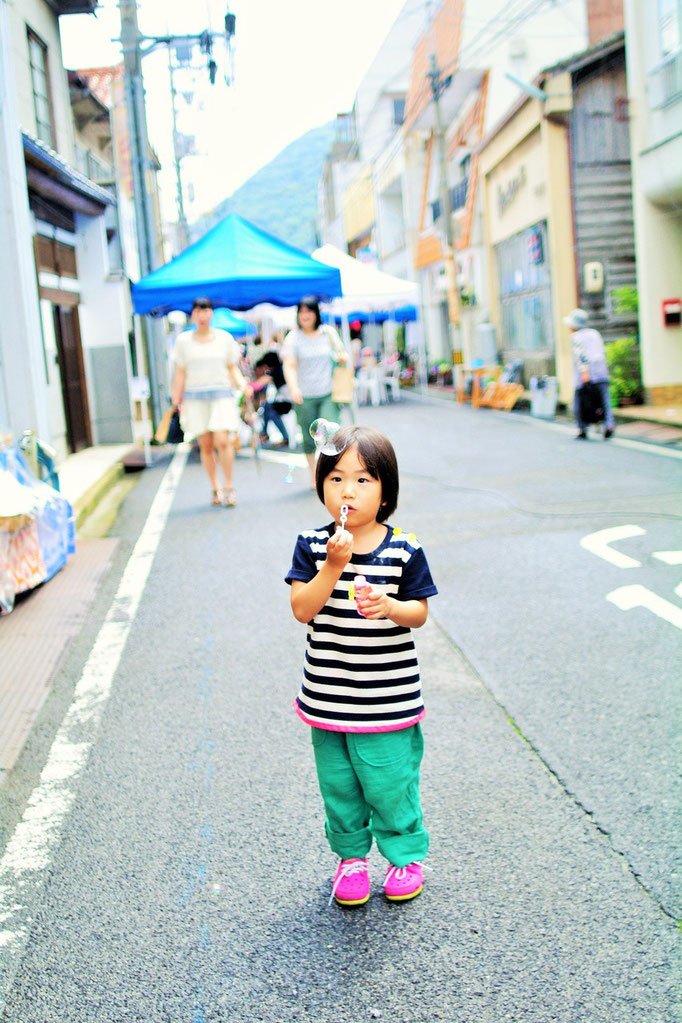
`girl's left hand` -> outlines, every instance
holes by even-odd
[[[388,594],[376,589],[372,588],[357,598],[357,605],[363,616],[369,619],[377,619],[389,617],[392,599]]]

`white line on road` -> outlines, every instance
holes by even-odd
[[[676,550],[674,551],[666,551],[652,552],[653,557],[671,566],[682,565],[682,550]]]
[[[617,541],[645,534],[645,530],[635,525],[624,525],[616,527],[612,527],[592,533],[580,540],[582,547],[606,561],[618,567],[626,569],[640,567],[641,562],[619,552],[611,549],[609,545]]]
[[[641,584],[633,584],[616,589],[608,594],[606,598],[620,609],[626,611],[642,607],[682,630],[682,609],[661,597]]]
[[[3,957],[2,973],[0,977],[0,1013],[30,933],[30,928],[52,854],[61,838],[63,826],[76,796],[76,784],[91,751],[111,688],[168,516],[173,499],[190,450],[188,443],[179,446],[162,480],[141,533],[126,566],[118,588],[75,689],[73,701],[58,730],[36,788],[31,795],[24,814],[8,843],[0,863],[0,947]]]

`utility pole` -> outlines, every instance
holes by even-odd
[[[121,42],[123,51],[125,92],[128,122],[137,240],[141,276],[145,276],[156,268],[155,223],[147,181],[149,165],[149,149],[141,63],[140,36],[137,18],[137,0],[119,0],[121,24]],[[160,356],[164,346],[163,332],[159,323],[153,320],[148,322],[147,341],[147,360],[153,420],[158,423],[162,414],[162,396],[160,392],[163,386],[163,405],[167,404],[166,386],[160,362]],[[139,337],[140,324],[138,319],[136,333]],[[143,367],[138,365],[138,377]]]
[[[142,58],[161,45],[169,47],[180,42],[192,44],[198,43],[206,56],[211,85],[215,82],[217,66],[212,54],[213,40],[221,35],[224,39],[227,63],[231,64],[231,45],[235,30],[236,18],[228,10],[224,16],[224,33],[214,33],[207,29],[200,34],[175,36],[145,36],[140,33],[137,18],[137,0],[119,0],[121,24],[121,40],[124,63],[124,79],[130,142],[135,212],[141,277],[157,268],[156,227],[153,206],[147,184],[149,165],[149,150],[142,71]],[[147,349],[153,419],[158,422],[169,401],[164,332],[159,321],[151,317],[148,321],[148,344]],[[182,204],[182,183],[176,149],[176,175],[180,204]],[[179,205],[180,221],[186,232],[184,205]],[[173,96],[173,114],[174,148],[177,144],[175,125],[175,102]],[[226,82],[231,82],[226,69]]]
[[[449,186],[447,179],[447,166],[444,130],[440,106],[440,96],[445,86],[438,67],[436,56],[432,51],[430,58],[430,69],[427,75],[430,79],[433,98],[436,142],[438,151],[441,216],[444,224],[444,235],[443,258],[446,276],[449,322],[449,332],[448,339],[452,363],[460,363],[462,358],[459,340],[460,307],[454,251],[454,236],[452,226],[452,211]]]
[[[172,115],[173,146],[176,180],[176,202],[178,214],[179,238],[179,246],[181,250],[188,246],[189,239],[189,233],[184,201],[181,165],[182,156],[180,149],[177,122],[176,100],[177,92],[175,87],[174,68],[172,53],[172,47],[168,45],[168,61]]]

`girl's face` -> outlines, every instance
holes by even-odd
[[[213,310],[210,308],[195,307],[192,312],[191,317],[192,321],[198,328],[203,329],[207,328],[210,324],[213,316]]]
[[[324,480],[323,489],[325,506],[336,522],[339,521],[340,509],[343,504],[348,506],[347,528],[352,532],[356,529],[376,522],[378,513],[382,502],[382,482],[370,475],[359,455],[356,444],[346,449],[334,468]]]
[[[298,322],[301,329],[305,332],[314,332],[316,321],[316,315],[315,311],[303,305],[298,312]]]

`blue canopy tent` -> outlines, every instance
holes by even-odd
[[[254,335],[258,332],[256,326],[248,321],[236,316],[228,309],[224,307],[220,307],[215,309],[211,322],[212,327],[219,328],[227,331],[236,337],[241,337],[249,335]]]
[[[190,311],[193,300],[198,296],[210,297],[216,307],[244,310],[264,302],[279,306],[294,306],[305,294],[313,294],[323,301],[342,295],[340,271],[336,268],[326,265],[258,228],[235,214],[229,214],[204,236],[167,264],[150,273],[131,287],[135,312],[142,315],[162,316],[173,310]]]
[[[371,311],[359,310],[351,310],[346,315],[349,323],[357,322],[364,323],[375,323],[382,324],[388,320],[393,320],[397,322],[415,322],[418,318],[417,309],[410,304],[396,309]],[[326,313],[321,314],[324,322],[334,322],[338,324],[342,324],[342,316]]]

